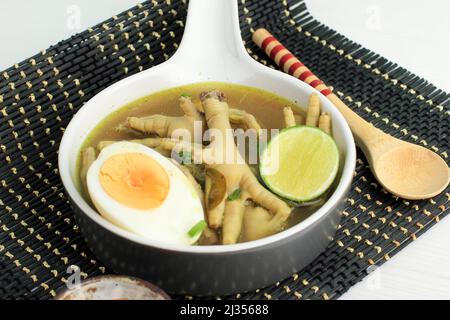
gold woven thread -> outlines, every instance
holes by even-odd
[[[366,108],[368,109],[364,111],[368,112],[371,112],[371,109],[369,108]],[[359,206],[359,209],[363,211],[364,211],[366,210],[362,210],[364,209]],[[387,123],[391,122],[388,120],[390,119],[385,119],[387,120]],[[394,129],[400,129],[400,127],[396,126],[398,127]],[[351,99],[353,98],[350,97],[346,100]],[[368,197],[370,197],[370,194],[367,194]],[[35,147],[40,148],[39,144],[38,146]],[[84,256],[86,256],[86,254],[81,255]],[[55,170],[55,175],[57,173]],[[318,42],[320,39],[317,39]],[[42,176],[39,178],[42,179]],[[37,173],[35,174],[39,174],[41,173]],[[405,134],[405,132],[402,133]],[[431,149],[433,147],[432,145]],[[44,178],[43,182],[45,180]],[[394,123],[393,125],[395,125]],[[44,223],[43,221],[42,223]],[[357,102],[356,101],[356,103],[357,103]],[[56,112],[56,111],[55,110],[55,112]],[[407,131],[406,130],[406,132],[407,132]],[[426,142],[425,141],[425,143],[426,143]],[[444,150],[444,152],[445,152],[445,151]],[[362,180],[363,180],[363,179],[362,178]],[[367,180],[367,179],[366,178],[366,180]],[[366,181],[365,180],[365,182],[366,182]],[[23,183],[23,182],[22,181],[22,183]],[[36,194],[36,196],[37,196],[37,195]],[[445,210],[445,207],[444,208]],[[356,237],[356,236],[355,235],[355,237]],[[56,253],[55,252],[55,254],[56,254]],[[301,296],[301,295],[300,294],[300,296]]]

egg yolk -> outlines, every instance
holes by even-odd
[[[167,196],[169,189],[169,178],[165,170],[157,161],[146,155],[139,153],[125,153],[114,155],[104,161],[99,173],[99,180],[102,187],[108,195],[125,206],[138,209],[149,209],[157,207],[161,205]]]

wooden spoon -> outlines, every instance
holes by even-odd
[[[393,137],[383,132],[364,120],[348,108],[335,94],[331,94],[327,96],[334,104],[344,116],[350,127],[354,136],[356,144],[361,148],[369,162],[372,171],[380,184],[387,190],[393,194],[400,197],[413,200],[430,198],[438,194],[444,190],[449,183],[450,176],[448,167],[446,163],[440,156],[428,149]]]
[[[440,156],[428,149],[393,137],[376,128],[355,113],[341,100],[299,60],[290,52],[266,30],[261,28],[255,31],[253,35],[253,41],[286,72],[313,86],[329,99],[339,110],[343,114],[351,129],[357,145],[361,148],[369,162],[372,172],[382,186],[391,193],[402,198],[414,200],[430,198],[440,193],[448,186],[450,179],[450,172],[446,163]]]

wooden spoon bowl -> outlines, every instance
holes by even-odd
[[[395,139],[389,139],[384,146],[385,150],[371,150],[372,153],[377,152],[380,154],[372,155],[372,163],[373,171],[380,184],[387,190],[393,194],[400,197],[413,200],[433,197],[443,191],[449,183],[449,171],[447,165],[444,160],[435,153],[423,147]],[[392,144],[387,149],[387,143]]]

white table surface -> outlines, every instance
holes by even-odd
[[[314,16],[326,24],[359,43],[427,79],[442,89],[450,91],[449,73],[450,69],[450,20],[447,16],[450,11],[450,0],[398,0],[394,1],[384,0],[306,0],[307,5]],[[94,0],[1,0],[0,6],[0,70],[26,58],[47,47],[136,4],[139,0]],[[446,218],[404,249],[366,279],[349,290],[341,299],[450,299],[450,219]]]

